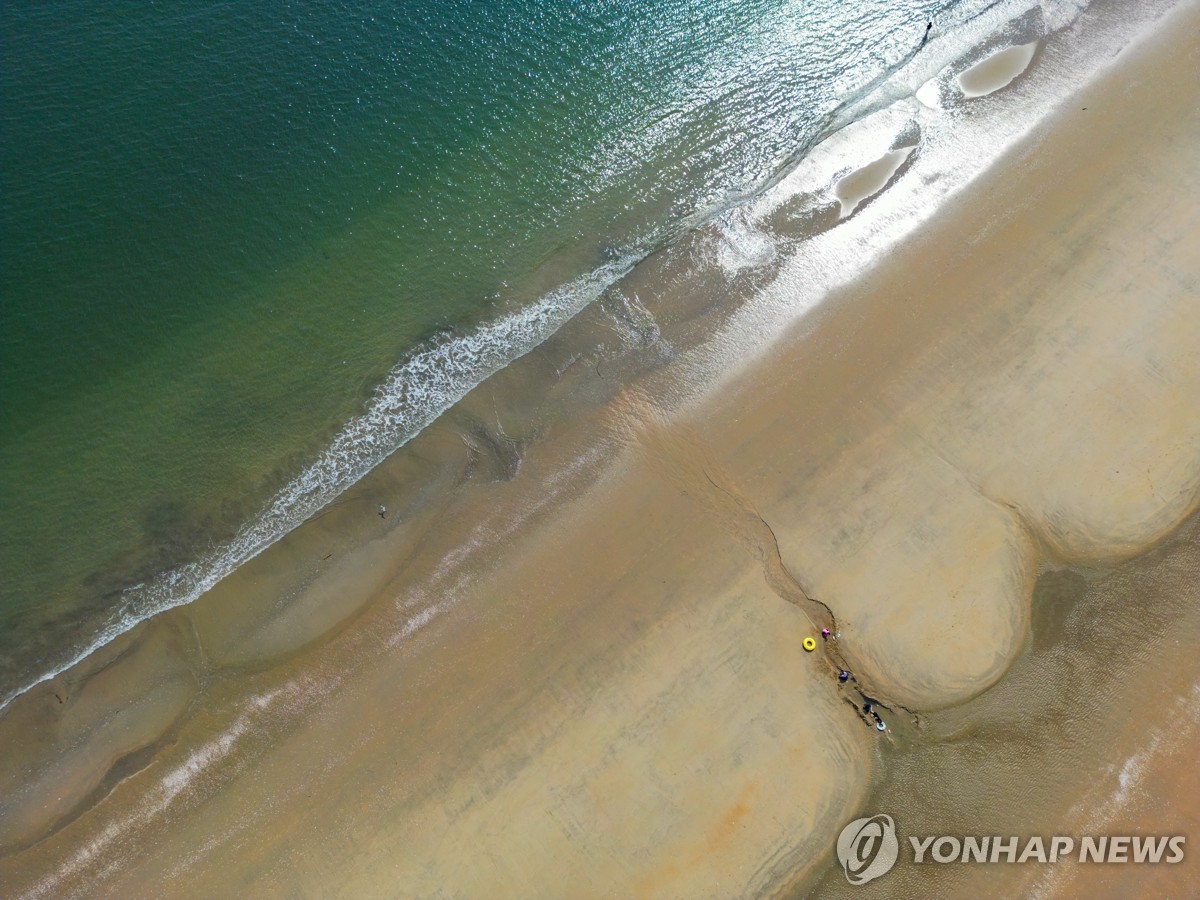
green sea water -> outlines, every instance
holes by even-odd
[[[215,553],[271,506],[252,540],[267,543],[312,511],[287,491],[305,477],[307,503],[324,502],[472,385],[474,352],[494,362],[525,352],[537,329],[479,330],[545,301],[546,284],[569,284],[615,259],[629,262],[671,236],[685,219],[712,211],[769,180],[815,136],[842,99],[913,53],[929,16],[955,4],[766,0],[692,0],[290,3],[17,2],[0,6],[0,509],[0,699],[64,660],[108,628],[195,592],[205,573],[173,580],[163,574]],[[392,393],[384,411],[364,419],[382,385]]]

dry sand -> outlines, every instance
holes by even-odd
[[[20,751],[6,769],[0,880],[11,894],[163,895],[724,896],[788,894],[819,884],[840,825],[885,792],[898,758],[947,738],[938,725],[976,709],[975,729],[1016,710],[990,691],[1030,646],[1031,596],[1045,568],[1116,566],[1161,542],[1194,510],[1200,493],[1200,181],[1194,167],[1200,145],[1199,16],[1192,4],[1064,112],[864,279],[848,287],[700,404],[668,414],[651,385],[627,392],[539,444],[517,469],[501,426],[462,446],[452,418],[424,435],[413,454],[375,474],[370,485],[453,482],[460,473],[421,462],[457,453],[496,472],[486,487],[446,491],[419,522],[381,523],[373,539],[347,546],[348,517],[373,506],[366,486],[189,607],[160,617],[112,648],[86,675],[66,676],[5,711],[0,736]],[[815,596],[837,614],[838,650],[871,694],[889,699],[892,737],[864,727],[835,683],[827,645],[808,655],[799,646],[824,623]],[[1038,823],[1088,824],[1110,800],[1067,778],[1040,797]],[[89,711],[138,680],[158,683],[128,727],[106,731]],[[1186,752],[1167,740],[1146,767],[1148,790],[1171,791]],[[1088,758],[1120,767],[1158,720],[1147,710],[1140,728]],[[1145,645],[1165,665],[1196,652],[1164,626]],[[988,808],[1018,816],[1027,802],[998,791]],[[1195,537],[1175,546],[1173,559],[1194,559]],[[793,290],[786,264],[768,291]],[[1025,741],[1056,724],[1032,717]],[[925,714],[922,731],[900,705]]]

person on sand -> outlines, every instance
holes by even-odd
[[[386,519],[386,508],[384,504],[379,504],[378,514],[381,519]]]
[[[844,683],[848,681],[849,677],[849,673],[845,670],[840,670],[838,677],[839,682]]]
[[[821,631],[822,638],[825,640],[829,639],[831,633],[828,628],[823,628]]]

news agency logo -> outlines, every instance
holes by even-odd
[[[1175,864],[1183,861],[1186,837],[1181,835],[1131,835],[1083,836],[1078,841],[1072,836],[1058,835],[1047,838],[1035,835],[1023,841],[1016,836],[930,836],[908,836],[913,864],[990,863],[1055,863],[1068,859],[1083,863]],[[847,879],[852,885],[862,885],[882,876],[893,868],[899,857],[899,844],[893,819],[885,813],[853,820],[844,827],[837,840],[837,855]]]
[[[899,849],[894,822],[886,813],[875,816],[857,819],[851,822],[842,830],[837,842],[837,853],[847,880],[854,885],[864,884],[887,873],[894,865],[898,857]]]

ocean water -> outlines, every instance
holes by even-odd
[[[576,3],[524,0],[377,3],[17,3],[0,6],[0,255],[0,702],[152,612],[188,601],[334,498],[482,379],[543,340],[649,252],[779,179],[817,139],[861,109],[895,71],[936,47],[996,4],[985,2],[865,2],[858,0],[685,0]],[[939,22],[928,47],[922,43],[928,17]]]

